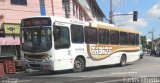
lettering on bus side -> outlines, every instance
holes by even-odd
[[[94,55],[106,55],[111,53],[112,51],[112,47],[108,47],[100,46],[92,46],[91,49],[91,54]]]
[[[81,21],[71,20],[70,21],[71,23],[76,24],[83,24],[84,26],[85,23]]]

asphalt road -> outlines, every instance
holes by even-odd
[[[118,67],[113,65],[111,66],[104,66],[88,68],[83,72],[79,73],[74,73],[69,70],[65,71],[51,72],[53,73],[46,71],[33,71],[29,73],[25,73],[24,71],[18,72],[16,74],[12,74],[4,76],[0,79],[2,83],[160,83],[160,57],[155,57],[147,55],[146,56],[145,54],[144,59],[131,63],[128,64],[124,67]]]

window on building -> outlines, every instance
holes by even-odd
[[[83,43],[84,41],[83,28],[83,26],[77,25],[71,25],[71,32],[72,42],[75,43]]]
[[[1,48],[1,53],[0,57],[5,57],[3,56],[8,57],[15,57],[17,55],[16,52],[15,46],[9,46],[11,45],[5,46],[4,44]]]
[[[81,9],[79,9],[79,20],[83,20],[83,13]]]
[[[76,18],[78,18],[78,14],[79,10],[78,12],[79,8],[80,7],[76,6]]]
[[[75,3],[73,1],[73,16],[75,16]]]
[[[120,32],[111,30],[110,33],[110,44],[118,45],[119,43],[119,33]]]
[[[11,0],[11,4],[20,5],[27,5],[27,0]]]
[[[69,18],[70,6],[69,0],[62,0],[63,9],[65,10],[65,17],[68,18]]]
[[[98,39],[100,44],[109,44],[109,30],[99,29],[98,32]]]
[[[5,37],[4,29],[1,29],[0,32],[0,37]]]
[[[96,28],[86,27],[84,28],[85,38],[85,42],[88,44],[96,44],[98,42],[97,33],[97,29]]]

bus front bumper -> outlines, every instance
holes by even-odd
[[[51,60],[48,62],[31,62],[23,61],[21,62],[22,64],[23,69],[28,69],[41,70],[45,70],[54,71],[54,62],[55,61]]]

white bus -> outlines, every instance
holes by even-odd
[[[98,22],[86,22],[82,21],[63,18],[55,17],[50,16],[50,17],[45,16],[45,17],[39,16],[41,17],[34,17],[22,19],[21,24],[21,31],[20,29],[21,35],[20,33],[21,43],[22,63],[24,68],[27,68],[39,70],[44,70],[55,71],[69,69],[73,69],[74,72],[79,72],[83,71],[85,67],[98,66],[103,65],[118,64],[122,66],[126,65],[126,63],[131,62],[138,60],[140,55],[139,34],[138,32],[124,29],[120,28],[116,28],[112,25],[104,23]]]

